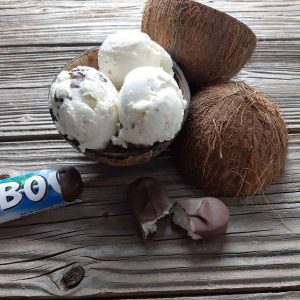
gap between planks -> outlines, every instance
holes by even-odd
[[[242,300],[240,299],[247,300],[281,300],[285,299],[294,300],[299,300],[300,298],[300,292],[298,291],[291,291],[287,290],[286,292],[277,292],[259,293],[251,292],[253,293],[237,294],[227,294],[200,296],[186,296],[180,295],[182,296],[166,297],[161,298],[144,297],[140,300],[146,299],[151,300],[157,299],[162,300]],[[136,299],[138,298],[124,298],[124,300],[131,300]]]

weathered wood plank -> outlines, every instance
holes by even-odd
[[[70,60],[84,51],[92,47],[89,46],[65,47],[57,47],[48,46],[44,47],[24,47],[20,48],[10,47],[6,47],[0,48],[0,88],[35,88],[48,87],[59,70]],[[242,77],[252,78],[252,81],[259,80],[269,80],[260,85],[264,84],[271,89],[273,84],[275,91],[281,91],[284,85],[288,93],[296,92],[299,85],[299,78],[298,74],[300,69],[300,41],[262,41],[258,43],[256,51],[251,61],[246,68],[241,74]],[[96,46],[95,47],[99,45],[100,41],[92,46]],[[274,80],[274,84],[270,80]],[[280,87],[277,87],[279,83]]]
[[[182,231],[170,225],[167,219],[161,222],[156,238],[146,245],[142,243],[133,217],[125,199],[127,185],[138,176],[154,176],[165,183],[173,202],[178,197],[203,195],[202,191],[197,191],[182,182],[175,170],[171,159],[167,153],[142,166],[123,169],[117,169],[100,165],[86,159],[62,141],[13,142],[0,144],[0,171],[12,174],[38,169],[64,165],[72,165],[77,167],[83,175],[85,186],[82,197],[83,202],[1,225],[0,230],[0,293],[2,297],[10,296],[13,289],[13,295],[32,296],[68,295],[95,295],[104,297],[126,295],[156,295],[186,293],[221,293],[258,292],[300,288],[300,225],[298,221],[300,214],[300,175],[298,163],[300,156],[300,135],[295,135],[291,138],[289,157],[284,175],[265,193],[270,206],[264,197],[256,196],[247,201],[228,198],[224,199],[230,209],[231,219],[226,238],[212,242],[195,242],[187,239]],[[65,290],[61,283],[63,273],[77,263],[85,268],[85,276],[79,286],[70,290]],[[278,216],[273,210],[277,211],[284,219],[286,225],[299,234],[294,234],[283,226]]]
[[[6,100],[0,103],[0,141],[16,140],[18,137],[22,140],[30,137],[41,138],[45,135],[48,137],[58,138],[58,133],[51,119],[48,108],[48,89],[46,88],[37,89],[17,89],[1,90],[1,98]],[[276,95],[271,92],[269,94],[272,100],[278,104],[282,113],[287,123],[290,132],[300,132],[300,103],[298,100],[298,96],[290,95]]]
[[[79,44],[96,43],[109,33],[122,29],[140,28],[142,10],[144,2],[143,0],[130,0],[126,1],[118,0],[112,1],[108,0],[102,1],[93,0],[85,1],[77,1],[73,0],[63,1],[15,0],[11,1],[1,1],[0,5],[1,35],[0,45],[66,44],[71,43]],[[299,0],[287,1],[283,4],[281,0],[257,1],[229,1],[203,0],[201,2],[226,12],[249,25],[261,39],[300,39],[299,23],[300,19],[300,4]]]
[[[0,48],[0,68],[1,72],[0,83],[0,88],[34,88],[49,87],[56,73],[70,60],[84,51],[90,48],[89,46],[83,47],[25,47],[19,48],[11,47]]]
[[[74,47],[31,47],[17,48],[11,47],[1,48],[0,63],[0,84],[1,94],[0,117],[0,141],[19,138],[24,139],[29,137],[34,138],[45,134],[49,137],[57,137],[57,133],[48,112],[48,89],[55,75],[66,62],[86,49],[83,45]],[[238,80],[244,80],[258,89],[270,95],[271,99],[278,103],[285,118],[290,132],[300,132],[300,102],[298,101],[300,89],[300,79],[299,75],[300,65],[300,42],[265,41],[260,42],[251,62],[237,77]]]
[[[174,168],[168,152],[145,165],[121,170],[99,165],[86,159],[63,141],[54,141],[58,136],[47,112],[47,89],[57,71],[66,61],[90,46],[96,46],[106,35],[119,29],[139,29],[141,20],[142,0],[67,1],[1,0],[0,5],[0,140],[33,139],[44,139],[40,141],[4,142],[0,144],[0,173],[5,172],[12,175],[32,170],[63,165],[74,165],[82,172],[85,183],[83,202],[9,223],[0,226],[0,297],[19,296],[23,297],[67,295],[86,296],[94,295],[103,297],[163,295],[224,293],[222,296],[189,298],[196,299],[264,299],[299,299],[299,292],[271,293],[277,291],[300,290],[300,225],[298,221],[300,216],[300,135],[291,135],[290,150],[285,172],[268,190],[265,196],[256,196],[248,201],[225,198],[231,214],[231,220],[226,238],[213,242],[195,242],[186,238],[184,233],[163,220],[155,239],[146,245],[142,243],[133,218],[124,196],[129,183],[140,175],[154,176],[165,183],[173,202],[177,197],[196,196],[205,194],[183,183]],[[270,95],[279,105],[287,121],[290,132],[300,132],[299,112],[300,28],[300,0],[291,0],[284,3],[280,0],[223,1],[203,0],[209,5],[227,12],[248,24],[256,33],[260,40],[257,50],[251,62],[238,77]],[[61,281],[64,272],[77,264],[84,267],[85,275],[79,286],[72,289],[66,289]],[[293,233],[283,226],[275,210],[282,216],[286,225],[299,234]],[[265,292],[265,294],[244,295],[248,293]]]

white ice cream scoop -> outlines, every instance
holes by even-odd
[[[93,68],[80,66],[68,72],[63,70],[52,85],[50,91],[50,102],[49,104],[51,113],[57,127],[61,134],[65,135],[72,140],[76,139],[79,144],[78,146],[83,153],[87,149],[104,149],[109,142],[112,136],[116,134],[118,119],[116,104],[118,94],[116,89],[110,80],[104,74]]]
[[[149,66],[160,67],[173,76],[172,64],[172,60],[169,54],[158,44],[150,39],[150,38],[147,34],[137,31],[121,31],[107,37],[101,46],[99,52],[98,60],[99,64],[99,69],[110,78],[115,85],[117,89],[120,89],[123,83],[125,76],[132,70],[138,67],[145,66]]]
[[[113,138],[113,143],[125,147],[129,143],[137,145],[150,146],[157,142],[170,141],[181,128],[184,115],[184,110],[187,104],[183,97],[182,93],[173,77],[161,68],[151,67],[146,67],[140,67],[135,69],[128,74],[120,91],[117,104],[120,122],[120,129],[118,137]]]

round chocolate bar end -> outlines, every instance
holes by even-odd
[[[58,170],[58,171],[60,183],[61,187],[62,195],[65,201],[70,202],[76,200],[81,193],[83,184],[81,176],[77,169],[73,167],[63,167]]]

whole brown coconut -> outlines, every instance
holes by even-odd
[[[274,182],[283,170],[288,148],[288,136],[285,123],[276,105],[268,100],[265,95],[254,90],[242,82],[230,82],[209,87],[194,96],[191,103],[190,110],[186,123],[176,141],[175,150],[175,160],[179,170],[187,181],[199,188],[210,191],[214,194],[221,196],[250,196],[261,192]]]
[[[250,58],[256,46],[256,37],[249,27],[236,19],[222,12],[192,0],[148,0],[144,8],[142,23],[142,31],[146,33],[155,41],[165,48],[182,69],[189,83],[195,89],[208,84],[227,81],[240,71]]]

